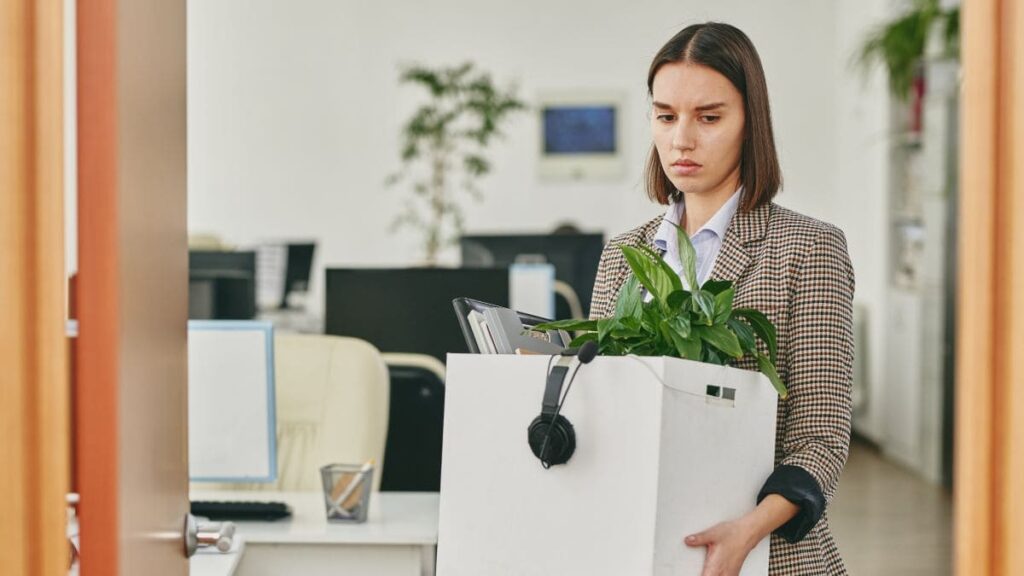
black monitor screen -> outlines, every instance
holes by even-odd
[[[553,106],[543,108],[543,127],[544,153],[549,154],[614,154],[616,150],[615,108],[611,106]]]
[[[256,254],[252,251],[220,251],[189,250],[189,319],[252,319],[256,312],[255,280],[256,276]]]
[[[294,292],[302,293],[308,292],[316,243],[288,243],[287,248],[287,258],[284,297],[280,307],[287,307],[287,295]]]
[[[556,278],[570,285],[580,299],[584,314],[588,313],[597,270],[604,244],[603,234],[545,234],[541,235],[465,235],[460,240],[462,263],[465,267],[486,266],[507,267],[520,259],[540,258],[554,265]],[[559,307],[556,311],[557,318],[569,318],[568,311]]]
[[[328,268],[326,272],[325,315],[325,333],[356,337],[371,343],[383,352],[407,352],[428,354],[445,362],[447,353],[467,353],[468,349],[453,308],[452,300],[463,296],[503,306],[509,306],[509,280],[507,268],[453,269],[449,268],[359,269]]]

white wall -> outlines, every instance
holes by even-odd
[[[482,183],[488,199],[482,204],[468,203],[470,231],[525,230],[545,231],[566,217],[609,235],[630,229],[659,211],[644,199],[640,176],[649,143],[645,78],[650,59],[664,41],[686,24],[717,18],[741,26],[758,46],[768,75],[786,186],[779,202],[822,218],[833,219],[836,193],[836,90],[833,82],[835,7],[821,0],[692,2],[655,2],[639,7],[617,2],[594,3],[580,0],[483,4],[461,0],[395,4],[326,0],[213,0],[189,4],[189,224],[192,232],[213,231],[237,243],[277,237],[314,237],[320,241],[319,264],[406,264],[421,257],[413,232],[395,236],[385,232],[406,191],[382,186],[386,175],[398,167],[398,132],[417,98],[416,88],[398,86],[398,63],[452,64],[471,59],[500,78],[518,82],[526,99],[544,90],[586,88],[617,90],[627,94],[624,130],[627,175],[620,181],[597,184],[543,184],[535,175],[539,123],[534,114],[521,114],[492,152],[496,171]],[[319,271],[313,283],[318,291],[323,283]]]
[[[635,226],[660,211],[644,198],[640,175],[649,143],[645,79],[648,63],[662,43],[687,24],[713,19],[734,23],[752,37],[766,69],[785,183],[778,203],[836,224],[845,230],[858,278],[857,299],[870,309],[873,398],[880,397],[885,336],[881,322],[886,285],[888,100],[878,75],[866,83],[849,68],[850,55],[867,30],[889,11],[886,0],[654,1],[641,4],[576,0],[505,3],[442,0],[426,3],[379,3],[333,0],[208,0],[189,3],[189,224],[191,232],[214,232],[237,244],[276,238],[316,238],[320,244],[311,305],[322,308],[323,265],[414,265],[422,255],[414,232],[389,235],[386,230],[407,191],[384,188],[383,180],[398,167],[398,134],[418,98],[415,88],[398,86],[398,65],[412,61],[441,66],[472,60],[502,81],[516,81],[527,100],[544,91],[566,89],[616,90],[626,94],[624,135],[627,172],[620,181],[593,184],[540,182],[536,176],[539,122],[534,114],[522,114],[507,128],[507,137],[491,149],[496,170],[481,184],[487,196],[483,204],[466,203],[470,231],[545,231],[566,218],[610,236]],[[864,432],[877,439],[880,422],[868,413]]]
[[[898,382],[885,382],[885,362],[888,320],[885,314],[889,289],[889,219],[890,147],[893,130],[890,115],[890,101],[883,72],[879,70],[865,78],[850,66],[851,58],[867,32],[892,15],[896,7],[887,0],[843,0],[836,3],[835,57],[832,77],[836,93],[835,107],[836,129],[831,151],[835,159],[834,188],[825,208],[826,217],[845,231],[857,278],[856,300],[867,307],[868,346],[856,353],[868,355],[869,409],[855,418],[855,430],[880,444],[884,438],[882,399],[886,397],[886,386],[900,386]]]

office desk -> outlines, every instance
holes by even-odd
[[[190,569],[189,576],[235,576],[240,559],[244,552],[244,542],[236,535],[231,551],[223,553],[211,548],[200,549],[189,559]]]
[[[191,498],[195,500],[243,500],[284,501],[292,507],[293,515],[290,519],[268,522],[237,521],[237,534],[244,540],[246,548],[235,576],[272,576],[298,574],[313,576],[342,573],[375,576],[432,576],[434,572],[435,549],[437,544],[439,493],[407,493],[387,492],[373,494],[367,521],[362,524],[327,523],[322,493],[246,492],[222,492],[192,491]]]

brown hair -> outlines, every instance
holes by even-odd
[[[711,68],[726,77],[742,95],[745,109],[745,134],[740,159],[740,181],[744,189],[739,210],[749,211],[771,201],[783,184],[774,140],[766,82],[759,56],[749,38],[736,27],[722,23],[709,22],[689,26],[678,33],[661,48],[652,61],[648,75],[648,94],[653,97],[653,82],[656,74],[663,65],[671,63],[693,63]],[[652,145],[645,171],[645,183],[648,196],[661,204],[668,204],[670,200],[678,199],[679,193],[662,169],[656,147]]]

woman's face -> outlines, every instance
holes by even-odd
[[[652,134],[663,170],[677,189],[687,194],[728,198],[739,186],[739,167],[744,136],[745,114],[742,95],[725,76],[705,66],[689,63],[671,63],[662,66],[656,74],[653,83]]]

